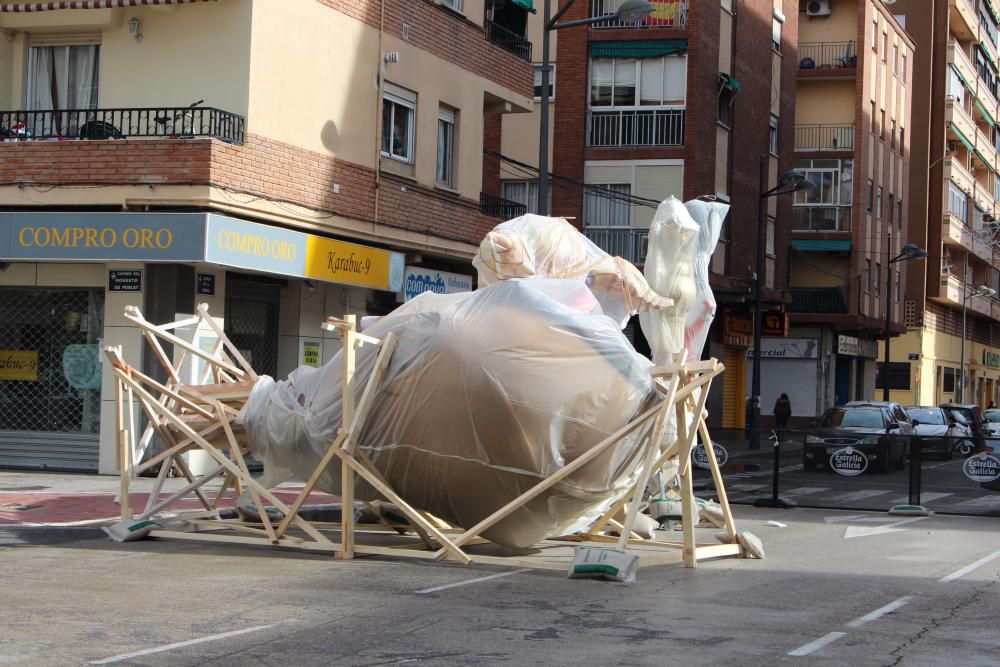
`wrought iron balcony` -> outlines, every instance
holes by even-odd
[[[858,61],[855,41],[831,42],[798,43],[799,67],[802,70],[827,69],[856,69]]]
[[[503,220],[508,220],[527,214],[527,206],[518,202],[481,192],[480,195],[480,212],[485,215]]]
[[[795,151],[831,151],[835,150],[848,151],[854,151],[855,137],[853,124],[844,124],[840,125],[795,125]]]
[[[670,109],[635,110],[610,110],[606,111],[592,109],[589,113],[588,145],[592,147],[678,146],[684,145],[684,131],[685,109],[674,108]]]
[[[623,227],[592,226],[584,224],[583,234],[610,255],[621,257],[636,265],[642,265],[646,256],[648,247],[648,229],[643,228]]]
[[[789,312],[798,313],[843,314],[848,312],[846,288],[841,286],[833,287],[790,287],[792,301],[788,308]]]
[[[215,138],[232,144],[244,144],[246,131],[246,120],[241,116],[214,107],[183,107],[83,109],[63,110],[0,110],[0,141],[53,141],[78,139],[95,140],[144,138]]]
[[[488,19],[484,19],[484,29],[486,37],[489,41],[512,53],[518,57],[529,62],[532,62],[532,43],[524,36],[516,33],[503,26]]]
[[[609,28],[682,28],[687,26],[689,0],[649,0],[655,9],[651,15],[638,24],[628,23],[613,19],[595,24],[591,27],[596,29]],[[591,0],[591,16],[595,17],[614,14],[625,0]]]

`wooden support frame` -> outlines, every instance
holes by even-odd
[[[193,493],[203,508],[194,513],[172,510],[188,530],[154,530],[152,536],[244,544],[255,544],[329,552],[344,560],[360,555],[383,555],[566,570],[576,544],[631,551],[640,557],[640,566],[680,561],[689,568],[706,558],[746,555],[737,542],[735,525],[705,422],[705,404],[711,383],[725,368],[715,359],[689,362],[680,354],[673,363],[649,369],[661,399],[596,445],[468,529],[455,528],[408,504],[381,474],[357,443],[397,344],[393,333],[380,340],[358,332],[355,316],[327,319],[322,328],[339,333],[343,344],[342,422],[339,431],[294,500],[287,505],[250,475],[244,456],[247,448],[233,422],[258,377],[201,304],[195,317],[164,325],[148,323],[137,308],[129,308],[125,316],[138,326],[167,375],[162,383],[126,364],[121,348],[105,348],[115,378],[116,425],[121,471],[122,521],[134,520],[128,500],[130,478],[158,462],[162,468],[146,507],[137,519],[154,518]],[[611,498],[601,516],[583,533],[542,540],[528,556],[498,556],[482,552],[484,532],[574,472],[639,432],[634,448],[635,473],[617,497]],[[683,532],[681,541],[639,538],[634,529],[648,480],[671,459],[680,471]],[[700,436],[704,443],[723,514],[724,544],[698,541],[698,512],[692,488],[692,451]],[[333,459],[341,465],[342,520],[334,525],[304,520],[300,512]],[[356,475],[401,511],[409,524],[357,524],[354,516]],[[220,517],[220,502],[229,487],[248,494],[260,513],[261,527]],[[379,346],[375,364],[360,394],[356,394],[356,349],[364,345]],[[182,456],[195,449],[205,452],[217,464],[206,476],[195,480]],[[173,329],[194,325],[219,337],[209,350],[178,336]],[[135,446],[144,449],[155,432],[164,440],[166,450],[142,465],[135,459]],[[190,356],[206,362],[198,385],[184,384],[180,366]],[[160,500],[167,471],[177,468],[189,484]],[[132,414],[137,400],[150,424],[138,439]],[[221,477],[223,481],[214,498],[208,498],[203,487]],[[178,351],[174,362],[167,357],[162,342],[172,343]],[[265,502],[284,514],[279,520],[271,520]],[[399,542],[371,541],[373,534]]]

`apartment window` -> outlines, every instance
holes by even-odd
[[[867,181],[867,193],[866,208],[869,212],[873,210],[874,194],[874,185],[872,179],[868,178]]]
[[[502,181],[502,187],[501,194],[503,198],[512,201],[525,205],[528,213],[538,213],[539,209],[538,204],[538,180],[531,180],[529,181]]]
[[[772,48],[779,53],[781,52],[781,36],[782,22],[776,17],[772,19]]]
[[[773,114],[770,116],[769,135],[769,149],[771,153],[777,155],[778,151],[778,117]]]
[[[897,212],[896,219],[898,227],[901,228],[903,227],[903,201],[901,196],[897,203]]]
[[[459,12],[463,11],[463,0],[440,0],[440,4]]]
[[[948,197],[948,209],[949,213],[963,222],[967,224],[968,216],[968,195],[954,182],[949,180]]]
[[[873,134],[878,134],[877,120],[875,102],[871,100],[870,105],[870,132]]]
[[[679,106],[685,104],[686,90],[687,60],[686,55],[639,59],[613,58],[595,58],[591,60],[591,86],[590,107],[622,107]]]
[[[875,265],[874,284],[874,292],[876,296],[879,296],[881,293],[880,285],[881,287],[881,263],[877,261]]]
[[[899,141],[898,152],[901,158],[904,156],[905,146],[905,128],[900,126],[899,133]]]
[[[405,162],[412,163],[414,159],[414,132],[416,101],[416,93],[386,82],[383,96],[383,106],[381,148],[382,155]]]
[[[960,106],[965,107],[965,95],[966,91],[962,79],[954,66],[949,65],[948,69],[947,86],[946,94],[957,102]]]
[[[893,44],[893,48],[892,71],[894,76],[898,76],[899,52],[898,45]]]
[[[35,46],[28,49],[26,108],[31,110],[96,109],[98,99],[100,45],[69,45],[65,46]],[[78,118],[60,114],[54,119],[58,127],[27,128],[38,135],[49,133],[67,136],[75,136],[79,133]],[[29,117],[28,124],[44,122],[42,118]]]
[[[975,63],[978,74],[980,78],[986,85],[990,92],[996,97],[997,95],[997,69],[992,64],[982,48],[978,46],[975,49]]]
[[[534,74],[534,97],[537,101],[541,99],[542,91],[542,75],[543,65],[535,65]],[[548,96],[550,100],[554,99],[555,93],[555,66],[551,65],[549,73],[549,87]]]
[[[721,0],[721,5],[723,9],[730,13],[733,13],[733,0]]]
[[[893,217],[895,213],[895,196],[891,192],[888,196],[888,224],[891,225],[893,224]]]
[[[880,140],[885,141],[885,133],[887,128],[886,123],[886,113],[884,109],[880,111],[880,127],[879,134]]]
[[[873,20],[871,30],[871,43],[872,51],[877,53],[878,41],[878,23],[877,18]]]
[[[718,122],[728,127],[732,127],[733,115],[733,99],[734,91],[728,86],[723,84],[717,96],[718,101],[717,116]]]
[[[997,28],[997,21],[994,19],[985,2],[979,2],[979,22],[984,31],[991,42],[996,47],[998,43]]]
[[[887,62],[888,48],[888,34],[883,32],[882,36],[883,42],[882,47],[882,51],[881,55],[883,64]]]
[[[775,218],[768,216],[766,227],[766,245],[765,249],[768,257],[776,257],[775,250]]]
[[[883,213],[883,186],[878,186],[876,193],[876,202],[875,215],[878,219],[882,219]]]
[[[871,260],[866,257],[863,273],[863,278],[864,288],[866,292],[871,292]]]
[[[898,269],[894,272],[895,284],[895,290],[894,299],[897,304],[900,303],[901,297],[901,274]]]
[[[627,198],[631,195],[631,183],[615,183],[613,184],[604,184],[588,185],[585,191],[584,202],[584,223],[586,227],[626,227],[630,225],[630,215],[631,205]]]
[[[907,64],[908,56],[904,49],[901,55],[901,79],[904,86],[906,82],[907,72]]]
[[[890,129],[889,133],[890,149],[895,149],[896,143],[895,137],[896,135],[896,122],[893,118],[890,122]]]
[[[438,122],[437,151],[437,183],[450,188],[454,186],[455,129],[456,125],[456,113],[454,109],[443,105],[439,107]]]
[[[846,231],[850,229],[853,194],[853,160],[814,159],[812,160],[796,160],[793,167],[817,187],[807,191],[795,192],[793,199],[793,218],[792,229],[798,231]]]

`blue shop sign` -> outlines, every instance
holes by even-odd
[[[425,292],[430,292],[444,294],[472,291],[473,278],[469,275],[459,274],[411,266],[407,266],[404,275],[403,288],[404,300],[407,301]]]
[[[207,221],[207,232],[204,261],[240,268],[296,277],[306,277],[307,240],[309,235],[276,227],[210,214]]]
[[[142,213],[52,213],[12,212],[0,214],[0,258],[21,261],[45,260],[82,261],[198,261],[203,257],[205,235],[204,214]]]

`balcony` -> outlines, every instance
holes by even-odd
[[[532,62],[532,43],[524,36],[514,32],[503,26],[488,19],[484,19],[484,29],[486,37],[489,41],[528,62]]]
[[[798,51],[799,55],[799,69],[808,71],[836,69],[846,73],[856,72],[858,60],[855,41],[842,42],[822,42],[800,43]]]
[[[819,205],[812,206],[806,205],[794,205],[793,210],[792,231],[850,231],[852,207],[849,203],[845,205],[831,205],[827,206]]]
[[[480,195],[480,211],[483,215],[504,220],[508,220],[522,216],[527,213],[527,206],[518,202],[481,192]]]
[[[670,109],[589,111],[588,146],[594,147],[682,146],[684,142],[685,109],[679,108]]]
[[[642,265],[647,254],[648,242],[648,229],[644,228],[622,227],[598,227],[585,225],[583,229],[585,236],[610,255],[621,257],[638,266]]]
[[[976,130],[976,126],[963,107],[956,99],[951,98],[946,100],[945,107],[945,120],[951,127],[957,129],[962,136],[970,142],[974,140]]]
[[[948,4],[951,16],[950,27],[951,31],[957,34],[961,39],[975,39],[978,33],[978,20],[974,2],[967,0],[949,0]]]
[[[791,303],[788,307],[788,311],[794,313],[843,314],[848,313],[846,288],[841,286],[833,287],[791,287],[790,291],[792,299]]]
[[[842,124],[838,125],[795,125],[795,151],[853,151],[855,138],[854,128],[853,124]]]
[[[639,24],[626,23],[613,19],[595,24],[591,27],[597,29],[618,28],[637,29],[660,28],[687,28],[688,8],[688,0],[649,0],[654,7],[653,13]],[[624,0],[591,0],[591,18],[615,13]]]
[[[947,63],[953,65],[963,79],[970,85],[974,85],[978,77],[977,71],[959,43],[954,40],[950,40],[947,47]]]
[[[945,213],[943,217],[942,236],[942,241],[947,244],[960,247],[964,250],[971,252],[976,256],[986,262],[992,263],[994,254],[984,238],[968,227],[961,221],[949,213]]]
[[[157,108],[124,108],[57,110],[30,110],[0,111],[0,141],[40,141],[175,138],[212,138],[234,144],[245,143],[246,121],[242,116],[218,109],[205,107],[163,107]]]
[[[962,190],[967,193],[971,193],[975,185],[975,181],[972,175],[962,166],[961,161],[954,157],[949,157],[944,160],[944,177],[946,181],[951,180]]]

